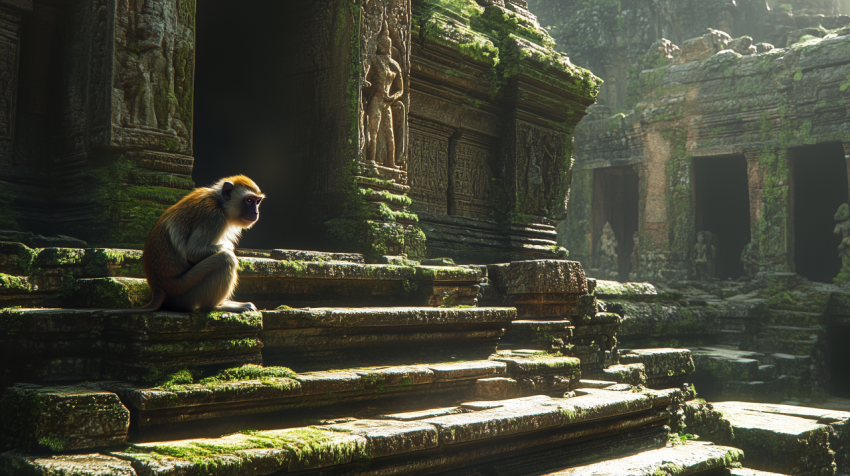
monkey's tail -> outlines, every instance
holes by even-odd
[[[144,307],[131,309],[111,310],[108,312],[111,314],[133,314],[150,312],[154,312],[160,309],[165,301],[166,293],[161,289],[158,288],[153,290],[152,295],[152,300],[146,305]]]

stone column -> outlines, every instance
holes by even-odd
[[[53,138],[54,168],[59,172],[56,187],[64,197],[73,197],[72,203],[63,204],[64,233],[78,236],[96,244],[111,245],[140,245],[160,214],[194,187],[192,179],[192,130],[195,33],[195,0],[78,0],[69,5],[62,57],[67,59],[63,65],[60,133]]]
[[[1,0],[0,5],[0,167],[11,165],[13,160],[12,153],[16,114],[17,92],[21,26],[24,14],[32,11],[33,7],[32,0]]]
[[[757,242],[758,230],[758,225],[761,215],[761,205],[763,186],[763,180],[758,159],[761,149],[747,149],[744,153],[747,163],[747,170],[749,197],[750,225],[750,233],[751,239]]]
[[[344,103],[354,107],[339,113],[339,104],[327,102],[321,107],[328,115],[345,115],[334,126],[350,132],[345,142],[329,149],[323,171],[315,177],[315,189],[328,191],[319,193],[324,209],[318,214],[324,222],[326,234],[334,246],[363,253],[368,262],[383,261],[386,255],[403,255],[412,259],[425,258],[424,235],[417,226],[418,218],[410,209],[408,174],[409,139],[411,19],[411,0],[372,0],[368,2],[349,3],[337,2],[350,23],[347,41],[340,43],[344,47],[352,46],[350,70],[333,78],[333,88],[344,90]],[[355,117],[346,117],[349,110]]]
[[[750,196],[751,236],[757,247],[761,272],[794,272],[794,262],[793,190],[790,170],[792,163],[792,151],[788,149],[763,148],[746,150],[745,155],[748,165],[748,177]]]

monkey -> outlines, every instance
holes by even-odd
[[[234,249],[243,229],[249,229],[259,220],[259,207],[265,196],[251,179],[243,175],[222,178],[210,187],[197,188],[163,213],[154,226],[146,241],[142,256],[144,273],[152,295],[152,301],[143,308],[133,309],[126,312],[151,312],[159,310],[186,311],[190,312],[194,310],[239,312],[256,311],[254,304],[249,302],[242,303],[230,300],[237,284],[238,261]]]

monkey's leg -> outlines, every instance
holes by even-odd
[[[252,303],[239,303],[226,300],[233,294],[237,281],[238,260],[233,252],[229,250],[224,250],[207,257],[195,266],[190,272],[197,268],[204,269],[204,277],[191,289],[182,295],[166,299],[165,306],[170,309],[182,311],[190,311],[197,309],[204,311],[219,310],[233,312],[243,312],[257,309]]]

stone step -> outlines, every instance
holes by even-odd
[[[786,474],[780,473],[768,472],[756,470],[749,468],[731,468],[728,473],[729,476],[789,476]]]
[[[694,349],[693,356],[695,367],[694,382],[702,382],[706,380],[710,380],[723,382],[732,380],[747,381],[758,379],[759,359],[740,357],[741,353],[723,353]]]
[[[778,326],[809,327],[820,326],[824,324],[824,318],[822,313],[818,313],[795,311],[768,309],[763,315],[764,323],[769,325]]]
[[[733,345],[738,346],[745,342],[748,334],[745,330],[729,329],[724,329],[720,330],[718,338],[718,342],[724,344],[729,345]]]
[[[239,262],[240,284],[234,299],[253,302],[260,308],[271,308],[284,304],[294,307],[325,305],[365,306],[372,305],[445,305],[449,299],[452,305],[475,305],[479,285],[486,277],[486,267],[432,266],[411,266],[363,264],[361,256],[355,254],[306,252],[291,250],[271,250],[267,252],[254,250],[240,253]],[[20,243],[0,242],[0,273],[14,277],[28,277],[27,283],[6,280],[26,297],[26,288],[37,286],[39,293],[59,292],[63,298],[80,294],[92,294],[85,290],[78,290],[74,280],[81,278],[144,278],[140,250],[89,248],[30,248]],[[68,307],[87,307],[70,300],[49,305]],[[139,282],[127,281],[123,284],[139,286]]]
[[[825,333],[825,329],[820,326],[804,327],[782,326],[763,326],[757,337],[758,338],[773,338],[799,341],[812,340],[816,340],[823,337]]]
[[[645,390],[641,392],[607,391],[571,398],[539,396],[484,402],[470,402],[454,407],[393,414],[376,414],[370,418],[342,418],[306,427],[283,427],[242,431],[219,437],[129,444],[86,455],[28,456],[14,452],[0,453],[0,471],[46,475],[60,468],[69,474],[108,474],[200,475],[204,474],[263,475],[310,470],[333,471],[345,469],[347,474],[403,474],[412,472],[431,473],[488,467],[505,468],[499,474],[516,474],[517,469],[528,469],[563,456],[598,454],[601,450],[646,449],[663,447],[667,439],[668,405],[681,396],[681,390],[671,389],[663,391]],[[736,455],[726,459],[735,462]]]
[[[749,345],[753,350],[770,354],[781,352],[796,355],[812,355],[815,349],[818,345],[818,339],[804,339],[796,340],[792,339],[776,338],[756,336]]]
[[[5,331],[0,337],[0,357],[11,364],[0,369],[0,386],[22,381],[37,383],[115,378],[140,378],[187,369],[211,372],[244,364],[285,365],[300,371],[382,364],[486,359],[495,352],[498,339],[517,312],[512,308],[329,308],[291,309],[246,313],[184,313],[162,312],[128,315],[119,315],[102,310],[80,309],[0,309],[0,325]]]
[[[769,380],[773,380],[779,376],[778,371],[776,365],[770,364],[772,365],[758,365],[758,371],[757,380],[765,381]]]
[[[284,365],[298,371],[317,370],[381,364],[386,365],[418,362],[486,359],[496,351],[496,346],[505,329],[516,316],[516,310],[512,308],[317,308],[262,311],[263,321],[263,362],[267,365]]]
[[[622,364],[643,364],[646,372],[646,385],[651,388],[669,388],[680,387],[689,380],[695,369],[695,364],[690,349],[664,348],[657,348],[653,349],[644,349],[622,350],[618,360]]]
[[[793,355],[780,353],[776,353],[771,355],[771,356],[779,374],[802,377],[808,376],[811,372],[810,366],[811,368],[812,358],[808,355]]]
[[[743,450],[746,455],[746,466],[757,470],[793,474],[831,474],[836,470],[835,462],[847,461],[848,447],[847,436],[841,431],[850,417],[850,413],[795,406],[737,402],[711,403],[714,412],[719,412],[722,424],[713,428],[701,427],[699,421],[688,422],[688,431],[720,444],[728,444]],[[849,468],[838,466],[838,473],[846,472]]]
[[[736,463],[744,460],[744,453],[736,448],[724,446],[716,446],[710,443],[688,441],[684,444],[645,451],[632,455],[616,457],[585,465],[550,470],[518,473],[498,473],[501,474],[514,474],[526,476],[580,476],[603,475],[659,475],[663,474],[688,475],[712,475]]]

